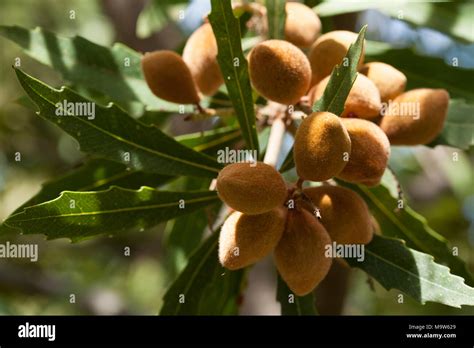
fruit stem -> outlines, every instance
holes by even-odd
[[[270,132],[267,148],[263,162],[274,167],[276,167],[281,148],[283,142],[283,138],[286,130],[286,127],[282,117],[278,117],[273,120]]]

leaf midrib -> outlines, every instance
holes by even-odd
[[[80,117],[73,117],[88,126],[94,128],[108,136],[119,141],[142,150],[149,153],[179,162],[202,169],[209,170],[218,173],[219,169],[211,167],[197,163],[184,160],[178,157],[174,157],[146,147],[113,134],[102,128],[98,127],[92,123],[87,121]],[[35,92],[37,96],[44,100],[48,105],[54,106],[54,104],[49,100],[42,96],[42,94],[30,84],[28,82],[28,86]],[[60,90],[52,89],[58,93],[62,93]],[[40,84],[44,84],[41,81],[37,80]],[[41,111],[37,114],[42,115]],[[67,91],[66,87],[63,91]],[[29,78],[34,79],[33,76]],[[48,85],[44,87],[49,88]],[[48,120],[50,119],[46,116],[45,116]],[[146,126],[140,125],[146,128]]]
[[[120,213],[134,211],[155,209],[176,206],[179,204],[179,200],[174,202],[166,203],[133,207],[124,208],[107,210],[93,211],[86,212],[74,213],[55,215],[51,215],[32,218],[24,219],[16,219],[12,221],[16,223],[21,222],[25,222],[48,219],[63,218],[83,216],[87,216],[102,215]],[[208,196],[210,197],[194,198],[196,199],[186,200],[186,204],[192,203],[196,203],[206,201],[217,200],[217,196]],[[41,206],[41,204],[39,205],[25,208],[24,215],[30,209]],[[58,198],[58,200],[64,197],[70,197],[66,194],[64,194]],[[54,201],[44,202],[46,203],[50,203]]]

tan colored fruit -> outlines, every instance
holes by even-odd
[[[373,82],[365,76],[359,73],[344,104],[344,110],[340,117],[355,117],[367,119],[373,119],[379,116],[380,111],[382,107],[380,94],[377,88]],[[331,76],[327,76],[314,87],[311,90],[309,97],[311,105],[322,96]]]
[[[443,89],[428,89],[417,89],[406,92],[397,97],[390,105],[381,122],[380,126],[387,135],[392,145],[412,145],[427,144],[434,140],[443,128],[448,109],[449,99],[449,95],[447,91]]]
[[[274,252],[274,257],[276,266],[281,276],[293,293],[298,296],[304,296],[313,290],[324,278],[327,274],[332,263],[332,259],[325,256],[325,250],[326,246],[331,244],[331,239],[324,227],[318,221],[315,216],[303,209],[299,210],[294,209],[288,212],[286,228]]]
[[[219,197],[230,207],[238,211],[248,214],[262,214],[284,204],[288,193],[286,185],[280,173],[271,166],[260,161],[255,164],[245,163],[237,163],[231,164],[222,169],[219,174],[217,180],[217,189]]]
[[[260,260],[269,254],[274,249],[281,237],[285,227],[286,216],[287,208],[276,208],[267,213],[256,215],[249,215],[238,212],[232,213],[226,220],[221,230],[219,238],[219,259],[222,265],[227,269],[234,270],[246,267]]]
[[[351,153],[347,164],[337,177],[348,182],[365,184],[367,186],[374,186],[379,184],[387,166],[388,161],[390,154],[390,144],[387,137],[380,127],[373,123],[367,120],[346,118],[341,120],[349,134],[351,141]]]
[[[286,16],[287,14],[285,25],[285,39],[295,45],[301,47],[309,47],[316,39],[320,35],[321,29],[321,23],[319,18],[313,10],[307,6],[303,4],[295,2],[288,2],[286,5]]]
[[[295,138],[293,155],[297,173],[299,177],[305,180],[318,181],[322,181],[327,180],[340,173],[348,162],[344,160],[351,153],[351,143],[348,132],[343,125],[340,118],[333,114],[328,112],[315,112],[304,119],[297,130]]]
[[[349,189],[338,186],[323,185],[323,186],[304,189],[304,194],[310,198],[314,205],[320,209],[321,218],[321,222],[329,234],[332,240],[339,244],[366,244],[370,242],[373,236],[373,230],[371,218],[367,205],[361,197],[355,192]]]
[[[157,97],[174,103],[185,104],[196,104],[200,100],[190,71],[187,65],[179,55],[172,51],[163,50],[147,53],[143,56],[141,62],[144,75],[147,83],[150,89]]]
[[[360,72],[369,78],[375,85],[379,91],[382,102],[386,102],[393,99],[404,92],[407,80],[406,76],[400,71],[388,64],[380,62],[371,62],[362,66]]]
[[[200,92],[206,95],[213,95],[224,82],[217,59],[218,50],[216,40],[211,26],[209,23],[205,23],[192,34],[187,41],[183,51],[183,58],[189,67]]]
[[[350,45],[354,43],[357,38],[357,34],[349,31],[338,30],[326,33],[319,37],[312,46],[308,55],[309,60],[311,64],[312,74],[312,80],[311,85],[314,85],[330,74],[335,66],[339,64],[340,65],[348,50]],[[358,67],[363,66],[364,56],[364,46],[362,52],[358,65]]]
[[[292,44],[288,42],[280,40],[269,40],[261,43],[256,46],[251,50],[249,58],[249,71],[252,84],[257,91],[265,98],[282,104],[293,104],[299,101],[301,97],[305,95],[309,87],[311,76],[311,68],[308,60],[301,50]]]

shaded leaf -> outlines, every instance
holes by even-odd
[[[474,146],[474,104],[470,104],[458,99],[451,99],[450,101],[447,118],[445,122],[444,127],[441,133],[429,146],[444,145],[452,146],[466,150],[473,146]]]
[[[259,151],[258,139],[256,128],[256,120],[248,69],[248,64],[244,56],[241,45],[241,33],[238,19],[234,16],[230,0],[211,0],[212,10],[209,17],[217,42],[218,50],[218,60],[223,77],[240,125],[242,134],[248,148],[251,150]]]
[[[244,272],[243,270],[235,271],[227,271],[220,264],[218,260],[217,249],[219,233],[213,233],[192,255],[186,267],[175,282],[171,286],[163,298],[164,302],[160,315],[226,315],[237,314]]]
[[[387,44],[372,41],[368,41],[366,51],[366,61],[380,61],[392,65],[404,73],[407,77],[407,90],[418,88],[444,88],[448,90],[451,97],[462,98],[466,99],[469,103],[474,104],[474,92],[471,81],[474,80],[474,69],[465,69],[448,65],[440,58],[425,56],[416,53],[409,49],[396,49]]]
[[[186,147],[168,136],[156,127],[147,126],[135,120],[120,108],[115,105],[104,107],[95,104],[95,115],[92,119],[82,116],[56,116],[56,104],[65,102],[72,103],[89,103],[91,102],[67,88],[59,90],[52,88],[19,70],[15,69],[20,83],[30,97],[39,107],[41,117],[54,123],[76,139],[81,147],[81,151],[123,163],[136,170],[141,170],[168,175],[215,176],[221,167],[214,159]]]
[[[284,40],[285,36],[284,28],[285,28],[286,15],[286,11],[285,7],[286,3],[286,0],[265,0],[265,5],[267,9],[268,31],[268,39],[280,39]]]
[[[140,230],[154,226],[161,222],[169,220],[179,216],[191,213],[196,210],[219,201],[216,193],[212,191],[190,192],[174,192],[160,191],[147,187],[142,187],[138,190],[130,190],[114,186],[107,190],[94,192],[80,192],[64,191],[58,198],[35,206],[27,207],[20,213],[10,216],[4,223],[9,227],[21,229],[24,234],[45,234],[49,239],[68,238],[75,241],[101,234],[117,234],[132,230]]]
[[[99,45],[78,36],[69,39],[40,28],[30,30],[15,26],[0,26],[0,35],[14,42],[22,48],[26,54],[42,63],[51,67],[69,81],[103,93],[120,105],[125,106],[129,102],[140,102],[154,109],[158,109],[178,112],[179,105],[160,100],[149,90],[141,70],[141,54],[121,44],[116,44],[111,48]]]
[[[305,296],[300,297],[293,294],[286,284],[278,274],[277,293],[277,299],[280,303],[282,315],[291,315],[295,316],[308,315],[316,315],[318,314],[315,307],[315,298],[313,292]]]
[[[217,151],[238,141],[241,137],[240,127],[228,126],[202,132],[187,134],[174,138],[182,144],[192,148],[196,151],[202,152],[216,157]]]
[[[326,0],[314,8],[318,15],[322,17],[354,12],[363,11],[369,9],[378,9],[384,13],[394,18],[403,20],[418,26],[428,27],[442,32],[455,37],[464,41],[474,42],[474,32],[472,28],[472,24],[474,20],[474,3],[467,1],[447,1],[443,2],[429,1],[379,1],[375,0],[357,1],[345,1],[342,7],[340,1],[336,0]]]
[[[340,184],[348,187],[360,194],[367,203],[373,215],[381,227],[382,233],[387,236],[403,239],[407,243],[408,247],[433,255],[436,261],[447,265],[454,274],[461,276],[465,279],[468,284],[474,285],[474,279],[467,269],[467,267],[463,260],[458,257],[453,255],[452,250],[448,247],[447,240],[428,226],[425,218],[414,211],[404,203],[404,208],[398,211],[398,199],[393,196],[387,187],[380,185],[372,188],[368,188],[362,185],[355,185],[346,183],[338,180]]]
[[[371,243],[365,246],[365,261],[359,262],[355,259],[346,259],[351,266],[360,268],[373,277],[386,289],[398,289],[424,305],[428,301],[443,304],[454,307],[460,307],[464,305],[474,306],[474,288],[464,285],[464,278],[451,274],[448,267],[436,263],[431,255],[408,248],[403,242],[399,240],[375,235]]]

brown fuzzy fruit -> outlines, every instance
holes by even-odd
[[[346,118],[341,120],[349,134],[351,141],[351,153],[347,164],[337,177],[348,182],[365,184],[367,186],[374,186],[379,184],[387,165],[390,154],[390,144],[387,137],[380,127],[373,123],[367,120]]]
[[[224,82],[220,68],[217,59],[218,50],[216,40],[211,26],[209,23],[205,23],[192,34],[187,41],[183,51],[183,58],[189,67],[196,84],[201,93],[208,95],[213,95]]]
[[[386,102],[393,99],[405,91],[407,80],[406,76],[400,71],[388,64],[380,62],[372,62],[370,63],[366,63],[360,70],[360,72],[369,78],[375,85],[379,91],[382,102]]]
[[[147,53],[143,56],[141,61],[143,73],[150,90],[159,98],[175,103],[184,104],[194,104],[198,103],[200,99],[196,90],[191,73],[187,65],[179,55],[172,51],[163,50]]]
[[[313,10],[307,6],[303,4],[295,2],[287,2],[286,5],[285,39],[298,47],[309,47],[316,39],[320,35],[321,29],[321,22],[319,18]]]
[[[340,118],[333,114],[328,112],[315,112],[304,119],[297,130],[295,138],[293,154],[297,173],[299,177],[305,180],[318,181],[322,181],[327,180],[340,173],[348,162],[344,160],[351,153],[351,143],[348,132],[343,125]]]
[[[284,204],[288,193],[286,185],[280,173],[271,166],[261,162],[255,164],[245,163],[237,163],[231,164],[222,169],[219,174],[217,180],[217,189],[219,197],[230,207],[238,211],[248,214],[262,214]]]
[[[371,218],[367,205],[361,197],[355,192],[345,187],[324,185],[324,186],[308,188],[303,191],[306,196],[310,198],[314,205],[319,208],[321,216],[321,222],[329,234],[332,240],[339,244],[366,244],[371,241],[373,234],[373,230]]]
[[[266,256],[274,249],[281,237],[285,227],[286,215],[287,210],[284,208],[277,208],[263,214],[257,215],[249,215],[238,212],[232,213],[226,220],[222,227],[219,238],[219,259],[222,265],[227,269],[234,270],[246,267],[258,261]]]
[[[377,88],[373,82],[365,76],[359,73],[344,104],[344,110],[340,117],[355,117],[367,119],[373,119],[379,116],[380,111],[382,107],[380,94]],[[314,87],[311,90],[309,97],[311,105],[322,96],[331,76],[328,76],[321,81]]]
[[[311,76],[311,68],[308,60],[301,50],[292,44],[288,42],[280,40],[269,40],[261,43],[254,47],[250,53],[249,60],[249,71],[252,84],[257,91],[265,98],[282,104],[293,104],[299,101],[301,97],[305,95],[309,87]]]
[[[447,91],[443,89],[416,89],[404,93],[397,97],[390,105],[381,122],[380,126],[387,135],[392,145],[412,145],[427,144],[434,140],[443,128],[448,109],[449,99],[449,95]]]
[[[331,239],[324,227],[318,221],[315,216],[303,209],[298,211],[297,209],[288,211],[287,225],[279,242],[274,252],[274,257],[276,266],[281,276],[293,293],[298,296],[304,296],[313,290],[324,278],[327,274],[332,263],[332,259],[325,256],[325,250],[326,246],[331,244]]]
[[[355,42],[357,38],[357,34],[349,31],[340,30],[326,33],[319,37],[312,46],[308,55],[309,60],[311,64],[312,74],[312,80],[311,85],[314,85],[330,74],[335,66],[341,63],[349,48],[349,46]],[[358,67],[362,66],[364,59],[364,48],[363,48]]]

